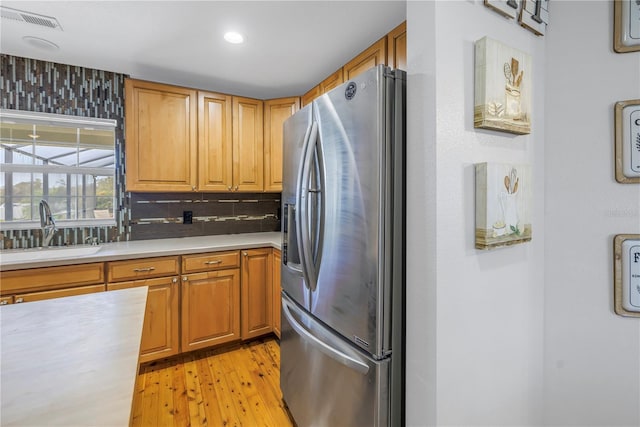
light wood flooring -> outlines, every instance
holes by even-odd
[[[283,403],[279,385],[279,346],[275,338],[271,337],[220,349],[203,350],[142,365],[137,379],[133,405],[132,426],[222,426],[263,426],[286,427],[294,426]]]

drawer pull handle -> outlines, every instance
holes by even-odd
[[[214,260],[210,261],[205,261],[204,264],[206,265],[219,264],[223,262],[220,260]]]
[[[156,267],[149,267],[145,268],[134,268],[133,271],[136,272],[150,272],[156,269],[154,268]]]

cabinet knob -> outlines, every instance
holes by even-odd
[[[246,257],[248,256],[248,253],[247,252],[243,252],[243,256]]]
[[[239,187],[236,185],[234,191],[236,191],[237,192]]]
[[[196,191],[196,186],[192,186],[192,190],[195,191]]]
[[[21,297],[16,297],[15,302],[16,303],[20,303],[24,302],[24,299]]]
[[[188,277],[187,276],[183,276],[182,279],[184,282],[188,281]]]
[[[232,191],[232,186],[228,186],[228,191]]]
[[[177,283],[178,281],[178,279],[177,278],[173,278],[172,281],[172,283]]]
[[[1,302],[0,300],[0,305],[6,305],[8,304],[8,300],[2,300]]]

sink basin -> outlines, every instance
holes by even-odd
[[[73,258],[94,254],[98,252],[101,248],[101,246],[93,245],[95,246],[82,246],[54,247],[40,248],[21,250],[20,249],[0,251],[0,263],[11,263],[29,261],[40,261],[52,259]]]

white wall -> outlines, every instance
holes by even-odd
[[[617,54],[612,50],[613,18],[612,2],[597,1],[571,2],[553,2],[552,24],[547,35],[545,185],[546,205],[545,254],[545,358],[545,416],[548,425],[640,426],[640,319],[618,317],[613,310],[612,236],[623,233],[640,233],[640,185],[617,184],[614,177],[614,104],[618,101],[640,98],[640,52]]]
[[[408,129],[407,348],[407,425],[540,425],[542,421],[543,351],[544,229],[545,41],[485,7],[481,0],[473,1],[407,2],[408,48]],[[473,129],[474,70],[474,41],[488,35],[530,54],[534,63],[532,133],[524,136]],[[474,249],[474,162],[531,163],[534,183],[533,240],[529,243],[488,251]]]

